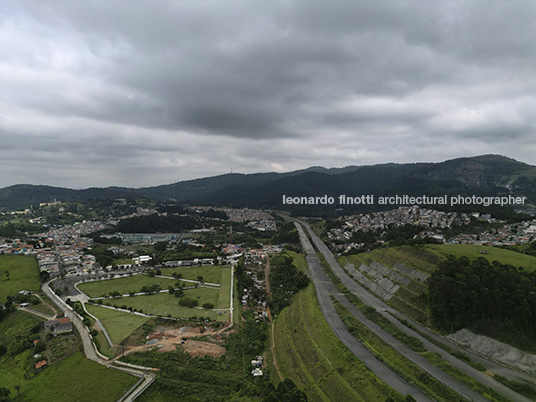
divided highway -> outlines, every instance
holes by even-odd
[[[397,391],[404,395],[410,394],[418,401],[432,401],[422,391],[396,373],[392,371],[380,361],[363,345],[351,334],[338,315],[329,294],[340,294],[340,292],[324,272],[316,253],[300,225],[295,222],[306,257],[312,279],[315,285],[318,299],[322,312],[329,325],[342,342],[351,350],[353,354],[378,376],[383,381]]]
[[[448,342],[452,350],[462,350],[458,346],[454,345],[394,310],[363,288],[345,272],[327,247],[305,222],[292,219],[296,225],[300,234],[302,246],[307,254],[307,258],[311,271],[313,280],[317,288],[317,294],[321,305],[330,305],[333,310],[329,312],[327,307],[321,308],[329,324],[333,327],[330,321],[334,315],[339,318],[330,299],[330,294],[345,306],[348,310],[377,336],[394,347],[403,355],[429,374],[467,399],[477,401],[488,401],[484,397],[469,387],[450,376],[399,341],[394,338],[386,331],[366,318],[340,291],[331,281],[324,272],[309,240],[303,231],[301,225],[305,227],[318,250],[322,253],[336,275],[349,290],[357,296],[366,304],[379,310],[385,309],[402,319],[410,321],[422,332],[428,334],[441,342]],[[456,358],[410,329],[389,314],[385,314],[386,318],[403,331],[420,340],[428,350],[439,354],[452,365],[483,384],[493,389],[512,401],[531,402],[526,398],[469,365],[463,361]],[[501,374],[512,378],[529,380],[530,377],[497,365],[480,357],[475,357],[471,354],[472,359]],[[377,375],[399,392],[404,393],[383,378]],[[420,400],[413,392],[406,392],[414,395],[415,399]],[[365,360],[364,363],[376,372]],[[335,333],[346,343],[335,329]],[[463,349],[463,353],[469,354]]]

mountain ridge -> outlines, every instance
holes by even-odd
[[[240,173],[229,173],[150,187],[132,188],[116,186],[87,188],[78,190],[60,187],[41,185],[17,184],[0,189],[0,209],[16,209],[54,200],[69,201],[82,201],[92,199],[107,199],[131,197],[145,197],[159,201],[173,200],[183,203],[246,206],[258,208],[277,208],[281,206],[282,195],[297,196],[311,196],[348,194],[356,196],[362,194],[390,195],[402,192],[410,194],[427,193],[431,195],[440,195],[448,193],[495,195],[509,193],[527,196],[532,203],[536,201],[536,167],[502,155],[488,154],[447,160],[442,162],[390,163],[371,165],[355,165],[338,168],[327,168],[315,166],[295,171],[282,173],[271,172],[246,174]]]

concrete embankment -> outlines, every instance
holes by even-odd
[[[466,347],[472,351],[483,356],[536,376],[536,356],[490,338],[482,335],[477,335],[466,329],[462,329],[453,334],[449,335],[447,338],[454,342]]]

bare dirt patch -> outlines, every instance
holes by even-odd
[[[221,334],[222,330],[214,330],[200,326],[193,327],[187,326],[179,328],[157,326],[156,331],[147,336],[143,345],[127,347],[124,355],[136,352],[142,352],[157,347],[159,352],[170,352],[176,350],[177,347],[181,348],[188,352],[193,357],[199,357],[207,355],[214,357],[222,357],[225,353],[225,349],[216,343],[221,343]],[[208,336],[210,340],[214,340],[215,343],[191,339],[191,337]]]
[[[225,349],[219,345],[207,342],[191,340],[188,340],[180,346],[186,351],[193,357],[199,357],[203,356],[208,355],[212,357],[219,358],[225,354]]]

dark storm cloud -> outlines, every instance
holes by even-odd
[[[439,1],[341,1],[334,3],[315,1],[157,1],[81,1],[4,1],[0,6],[3,17],[0,27],[0,123],[1,157],[10,160],[15,179],[24,178],[24,163],[42,167],[32,175],[34,181],[75,183],[78,173],[88,185],[148,185],[241,169],[247,172],[296,169],[314,165],[340,165],[416,161],[424,155],[434,161],[473,154],[510,152],[509,156],[532,163],[534,151],[536,68],[535,29],[536,6],[533,2]]]

